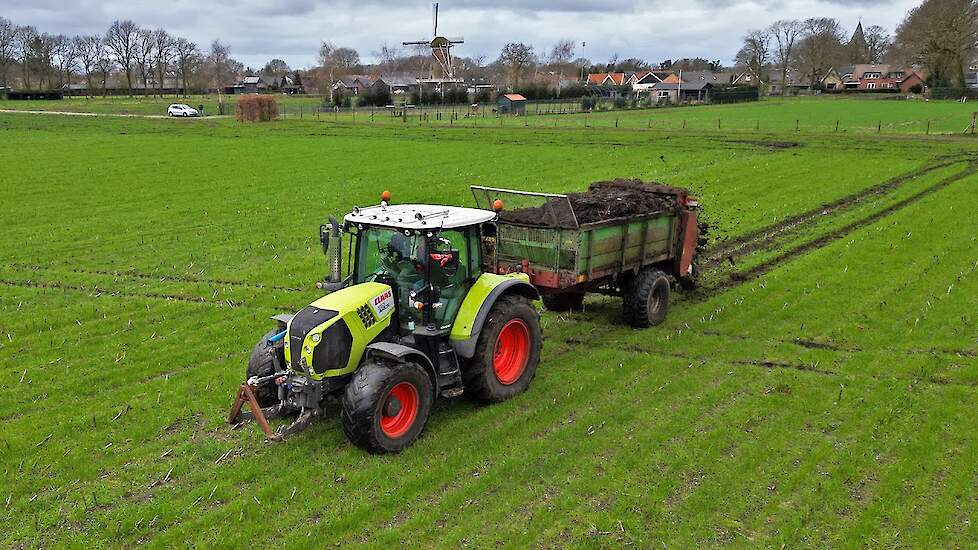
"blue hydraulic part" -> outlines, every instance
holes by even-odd
[[[279,341],[281,341],[285,336],[287,331],[283,331],[268,338],[267,342],[269,346],[272,346]]]

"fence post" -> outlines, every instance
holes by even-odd
[[[930,131],[931,122],[929,119],[927,122],[926,135],[929,135]]]
[[[302,119],[303,117],[303,111],[301,103],[299,106],[299,111],[300,117],[298,118]]]
[[[978,126],[978,112],[973,112],[972,114],[971,129],[971,134],[975,136],[976,130],[976,126]]]
[[[618,128],[619,126],[619,119],[620,118],[616,117],[615,128]]]
[[[721,130],[721,121],[718,117],[717,124],[718,131],[719,130]]]
[[[838,119],[836,122],[835,128],[835,132],[838,133],[839,129],[839,125],[840,123]]]
[[[798,119],[796,119],[796,132],[800,131],[800,120]]]
[[[882,123],[883,122],[879,121],[878,128],[878,134],[881,133]]]
[[[684,118],[682,125],[682,129],[686,129],[687,122]]]
[[[756,122],[756,124],[755,131],[759,131],[760,128],[759,119]]]

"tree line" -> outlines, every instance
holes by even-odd
[[[749,32],[743,39],[743,44],[736,57],[737,63],[762,83],[770,70],[777,71],[783,90],[791,73],[801,74],[812,88],[816,88],[831,69],[858,64],[875,64],[886,63],[924,67],[927,73],[927,82],[930,86],[964,88],[964,70],[974,61],[978,39],[978,0],[925,0],[921,5],[909,11],[892,36],[881,26],[871,26],[862,30],[862,25],[850,36],[837,19],[820,17],[798,20],[780,20],[765,28]]]
[[[104,34],[71,36],[39,32],[33,25],[20,26],[0,16],[0,85],[9,87],[14,77],[18,78],[23,90],[64,88],[77,76],[83,78],[90,95],[101,89],[103,96],[107,93],[111,76],[118,75],[130,96],[138,88],[143,94],[156,93],[162,96],[168,77],[180,89],[222,86],[241,73],[244,65],[231,57],[229,48],[216,39],[205,54],[194,41],[172,35],[162,28],[154,29],[143,28],[130,20],[114,21]]]

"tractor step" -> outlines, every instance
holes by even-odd
[[[440,395],[444,398],[453,398],[461,396],[464,392],[464,388],[460,386],[441,390]]]

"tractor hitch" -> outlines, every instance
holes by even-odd
[[[283,437],[272,430],[262,409],[259,405],[255,396],[254,389],[258,386],[250,383],[256,379],[253,378],[239,387],[236,397],[231,409],[228,419],[228,423],[235,426],[239,425],[242,420],[242,405],[247,404],[250,410],[250,418],[256,420],[260,425],[268,440],[273,441],[282,441]]]

